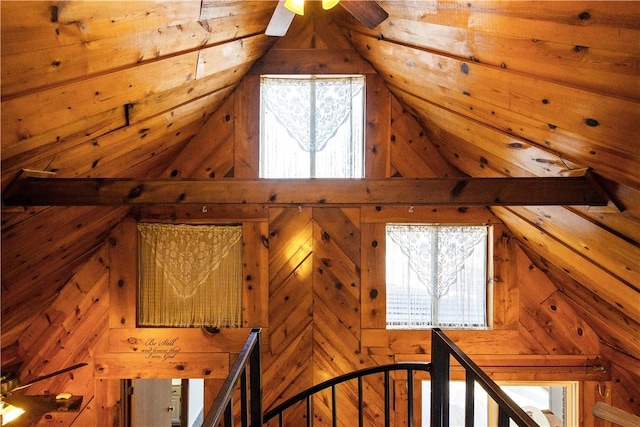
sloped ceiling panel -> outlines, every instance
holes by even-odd
[[[640,185],[639,150],[640,82],[637,77],[639,27],[637,21],[637,6],[629,2],[467,2],[443,1],[407,2],[383,1],[391,17],[374,30],[368,30],[346,14],[336,12],[335,18],[357,49],[371,63],[403,106],[419,120],[433,143],[450,164],[469,176],[562,176],[593,169],[620,209],[598,210],[577,207],[499,208],[492,209],[515,233],[520,243],[558,283],[579,284],[577,290],[560,284],[560,288],[588,319],[606,316],[622,319],[635,330],[640,320],[640,226]],[[627,328],[607,328],[601,323],[596,327],[605,343],[621,349],[624,354],[637,354],[637,343]]]
[[[539,268],[546,270],[578,312],[583,314],[604,342],[632,359],[639,343],[632,335],[640,322],[640,248],[640,185],[638,131],[640,91],[638,76],[640,25],[634,2],[465,2],[429,0],[416,2],[379,1],[391,17],[375,30],[367,30],[339,7],[331,11],[331,28],[340,28],[362,57],[349,59],[359,67],[374,67],[397,99],[389,103],[398,116],[411,112],[425,128],[414,141],[435,144],[426,151],[450,164],[433,170],[434,174],[453,175],[459,171],[470,176],[556,176],[594,169],[620,209],[597,211],[579,207],[538,208],[494,208]],[[63,177],[143,177],[176,176],[218,177],[233,174],[231,163],[220,158],[231,154],[232,135],[212,151],[206,169],[194,162],[209,133],[223,131],[228,120],[224,102],[255,62],[263,57],[276,40],[263,35],[276,2],[189,1],[75,2],[1,2],[2,22],[2,189],[23,168],[52,171]],[[110,229],[128,212],[120,208],[35,208],[24,210],[3,210],[2,225],[2,345],[13,343],[37,313],[43,311],[86,259],[96,252]],[[412,166],[398,147],[393,147],[390,175],[409,176]],[[607,326],[610,315],[617,327]]]
[[[159,177],[231,93],[255,60],[263,55],[275,40],[263,34],[276,3],[267,1],[229,2],[193,0],[189,1],[21,2],[2,2],[2,129],[2,189],[24,168],[50,171],[61,177]],[[103,244],[108,231],[128,212],[123,208],[32,208],[25,211],[5,208],[2,214],[2,346],[13,343],[35,315],[47,307],[80,265]]]

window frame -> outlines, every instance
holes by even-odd
[[[229,328],[234,329],[243,327],[245,320],[245,300],[243,279],[244,275],[244,267],[245,225],[241,222],[171,222],[148,220],[141,220],[136,223],[136,241],[137,245],[136,276],[135,311],[135,322],[136,328],[206,328],[219,329],[210,325],[193,324],[184,326],[167,324],[150,324],[141,319],[141,307],[143,302],[141,293],[143,284],[143,275],[142,270],[143,266],[142,239],[142,234],[138,226],[152,224],[171,226],[191,226],[238,227],[240,231],[240,238],[230,249],[236,247],[235,250],[239,251],[239,257],[238,264],[235,268],[239,270],[238,278],[238,282],[240,298],[240,317],[238,325],[222,326],[220,328]]]
[[[357,159],[360,164],[356,167],[355,176],[332,176],[328,177],[318,176],[317,169],[317,162],[314,154],[320,151],[314,151],[309,162],[309,174],[299,177],[303,179],[363,179],[366,175],[366,156],[367,104],[367,74],[262,74],[260,78],[259,112],[258,165],[258,177],[262,179],[291,179],[295,177],[270,176],[266,176],[265,169],[263,162],[265,155],[264,139],[265,129],[264,117],[266,108],[263,99],[263,79],[267,78],[301,80],[308,79],[309,81],[316,80],[323,80],[353,78],[357,78],[362,80],[361,95],[362,102],[361,109],[362,116],[357,118],[361,126],[361,138],[357,141],[358,147],[355,147],[356,143],[352,142],[353,148],[358,150]],[[314,102],[312,109],[317,109]]]
[[[486,223],[450,223],[428,222],[394,221],[388,221],[384,223],[385,235],[385,240],[388,240],[387,225],[394,225],[443,226],[453,227],[457,226],[464,227],[477,226],[482,227],[486,227],[487,232],[486,239],[486,248],[485,273],[486,279],[484,300],[485,310],[485,317],[484,326],[468,327],[461,325],[431,325],[424,327],[409,327],[411,326],[389,328],[387,316],[388,312],[389,285],[388,282],[388,242],[385,243],[385,276],[384,327],[386,331],[420,331],[429,330],[433,328],[440,328],[446,330],[459,330],[472,331],[493,330],[493,297],[494,275],[494,258],[493,254],[494,240],[494,228],[492,224]]]

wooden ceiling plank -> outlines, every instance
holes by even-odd
[[[125,178],[47,178],[31,177],[25,172],[21,178],[14,180],[5,192],[4,201],[5,205],[56,205],[73,206],[92,205],[193,204],[263,204],[272,206],[281,205],[359,205],[384,204],[469,206],[562,205],[604,205],[607,201],[586,177],[547,178],[472,178],[376,179],[347,180],[339,179],[252,179],[216,180],[129,179]]]
[[[368,28],[373,29],[389,17],[388,13],[374,1],[344,0],[339,4],[359,21]]]

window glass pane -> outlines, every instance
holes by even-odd
[[[387,329],[413,329],[437,327],[482,328],[487,327],[487,296],[488,275],[487,270],[488,226],[400,225],[391,223],[387,227],[386,251]]]
[[[260,178],[359,178],[363,176],[364,130],[364,76],[359,76],[262,76],[261,82]]]

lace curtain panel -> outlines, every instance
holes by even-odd
[[[474,328],[486,326],[487,252],[487,239],[488,227],[484,226],[393,225],[387,225],[387,328],[456,327]]]
[[[364,133],[364,76],[325,77],[309,76],[305,78],[279,77],[262,76],[261,81],[261,129],[260,176],[266,178],[360,178],[363,173]]]
[[[138,321],[141,326],[158,326],[189,327],[194,326],[241,327],[242,291],[242,226],[183,225],[139,223],[139,296]]]

